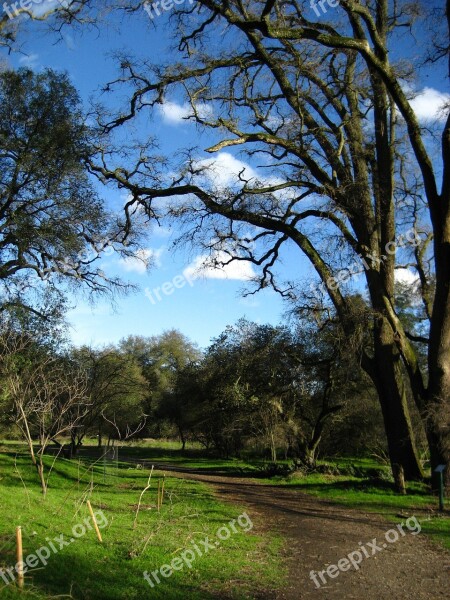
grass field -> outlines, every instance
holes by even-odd
[[[431,494],[427,485],[420,483],[408,483],[406,496],[397,494],[394,488],[388,465],[381,464],[372,458],[341,458],[320,462],[338,470],[344,474],[327,474],[313,473],[305,475],[290,475],[286,477],[277,476],[269,479],[264,476],[264,460],[221,459],[205,456],[204,451],[195,446],[189,448],[182,454],[179,444],[174,442],[149,441],[145,443],[132,444],[123,449],[123,453],[136,459],[156,460],[160,463],[168,463],[205,472],[252,477],[257,477],[259,481],[273,485],[288,486],[337,503],[384,515],[388,519],[398,523],[399,515],[417,516],[421,522],[422,531],[444,546],[450,549],[450,521],[449,517],[450,497],[447,501],[447,509],[444,514],[438,512],[438,497]],[[375,479],[369,475],[374,471],[380,472],[383,477]],[[356,469],[358,476],[351,474]]]
[[[252,477],[275,486],[287,486],[343,505],[381,514],[397,523],[400,516],[417,516],[423,532],[450,549],[450,522],[447,511],[444,515],[437,512],[437,500],[424,484],[409,484],[407,496],[396,495],[387,468],[372,459],[341,459],[327,462],[331,473],[267,477],[264,472],[264,461],[230,459],[226,460],[207,455],[198,447],[192,446],[182,453],[178,443],[155,441],[128,445],[118,450],[118,463],[94,462],[95,440],[90,440],[79,458],[69,461],[58,458],[51,473],[48,498],[44,501],[38,487],[37,476],[29,461],[22,443],[0,442],[0,569],[15,565],[14,534],[16,524],[23,527],[24,555],[34,552],[61,534],[70,540],[73,526],[82,523],[88,516],[86,500],[90,499],[95,509],[101,510],[108,524],[101,530],[105,541],[101,545],[91,531],[50,556],[47,565],[40,564],[26,574],[25,598],[41,600],[59,597],[87,600],[136,599],[141,597],[211,599],[224,593],[233,598],[254,597],[248,594],[280,587],[286,575],[280,556],[283,541],[272,534],[255,535],[243,514],[243,507],[222,503],[215,499],[207,485],[174,477],[167,471],[164,503],[159,514],[156,507],[156,489],[165,463],[208,473]],[[151,588],[142,575],[145,571],[151,573],[197,546],[201,548],[206,535],[215,546],[194,559],[190,569],[184,562],[181,568]],[[138,501],[149,477],[148,465],[155,462],[161,470],[153,473],[150,490],[144,494],[135,530],[133,526]],[[0,578],[0,597],[7,600],[25,597],[14,585],[4,585]],[[228,527],[229,539],[219,541],[217,531]],[[137,464],[131,464],[120,460],[134,460]],[[236,523],[239,516],[245,528]],[[47,465],[52,462],[52,457],[46,457]],[[234,520],[234,532],[228,524]],[[374,470],[379,476],[373,479]]]
[[[0,597],[6,600],[18,598],[43,599],[67,597],[86,600],[136,599],[146,597],[207,599],[225,591],[233,598],[248,598],[248,590],[275,588],[282,583],[283,569],[279,557],[281,540],[268,534],[263,539],[251,532],[251,514],[246,518],[242,507],[217,502],[206,485],[166,476],[164,502],[159,514],[156,508],[156,486],[162,472],[153,472],[151,489],[143,496],[135,530],[133,524],[139,497],[148,480],[149,471],[120,464],[115,468],[58,459],[51,474],[47,499],[43,500],[37,485],[37,476],[26,457],[9,452],[0,454],[0,568],[5,569],[15,564],[15,527],[20,524],[23,529],[24,558],[52,542],[58,553],[51,552],[47,565],[40,564],[26,573],[25,595],[13,585],[7,585],[0,578]],[[73,526],[78,536],[89,513],[85,502],[89,497],[95,510],[101,510],[107,525],[102,529],[103,545],[98,542],[91,530],[60,550],[62,534],[66,542],[74,537]],[[168,578],[159,575],[160,583],[151,588],[142,575],[144,571],[151,572],[179,557],[189,548],[192,554],[184,555],[193,568],[185,563]],[[204,543],[207,535],[214,546],[206,552]],[[195,543],[203,555],[192,551]],[[234,520],[234,527],[229,525]]]

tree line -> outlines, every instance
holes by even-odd
[[[283,459],[285,469],[316,469],[319,456],[388,456],[383,432],[382,417],[376,402],[376,391],[357,363],[337,320],[331,321],[318,331],[315,321],[305,319],[289,326],[261,325],[242,319],[219,335],[205,351],[201,351],[180,332],[172,330],[154,337],[128,336],[117,344],[99,348],[70,346],[61,331],[49,331],[22,313],[3,322],[0,338],[1,427],[6,436],[25,440],[45,494],[48,484],[43,457],[52,447],[52,454],[67,458],[75,457],[86,438],[96,437],[100,447],[149,437],[179,439],[181,451],[190,440],[217,456],[262,459],[276,472],[279,459]]]

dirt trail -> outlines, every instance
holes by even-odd
[[[404,526],[405,536],[401,535],[395,525],[376,515],[336,505],[323,499],[318,499],[297,490],[258,484],[255,480],[171,471],[171,475],[198,480],[211,484],[219,498],[244,505],[254,524],[254,531],[275,530],[286,539],[285,559],[289,572],[289,583],[287,589],[270,591],[253,597],[281,600],[321,599],[344,600],[354,599],[375,600],[424,600],[450,597],[450,553],[434,544],[423,534],[414,535]],[[325,571],[331,565],[335,565],[353,551],[361,550],[360,542],[365,546],[369,559],[363,556],[358,570],[351,568],[345,572],[331,569],[332,578],[325,572],[325,584],[317,575],[318,588],[310,577],[310,571]],[[399,536],[398,541],[391,543],[385,538],[385,533],[395,528]],[[416,531],[415,521],[409,520],[410,529]],[[378,550],[371,545],[375,537]],[[391,532],[388,540],[394,539],[395,534]],[[398,523],[407,521],[399,516]],[[421,519],[427,518],[423,514],[416,516]]]

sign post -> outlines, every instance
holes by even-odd
[[[438,465],[440,466],[436,467],[435,472],[439,474],[439,509],[441,512],[444,511],[444,479],[443,474],[446,468],[446,465]]]

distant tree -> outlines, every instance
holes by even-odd
[[[147,381],[143,375],[141,367],[135,358],[113,347],[97,350],[87,347],[83,347],[72,351],[72,358],[86,374],[87,382],[87,395],[89,399],[90,409],[74,426],[70,431],[72,451],[74,454],[87,434],[98,435],[98,445],[102,446],[104,435],[108,436],[108,441],[129,439],[140,432],[144,427],[146,422],[145,401],[149,393]]]
[[[325,433],[333,434],[329,426],[334,416],[347,401],[352,381],[361,376],[358,365],[352,363],[353,371],[349,369],[349,360],[345,359],[347,347],[337,326],[332,323],[319,333],[310,323],[308,329],[300,324],[295,332],[283,326],[260,325],[242,319],[235,326],[229,327],[208,348],[200,364],[182,371],[169,404],[170,414],[185,439],[188,431],[207,447],[213,447],[224,455],[238,454],[246,447],[258,452],[261,448],[268,449],[271,461],[276,463],[280,447],[310,467],[315,467],[319,446]]]
[[[234,327],[229,327],[210,349],[210,354],[217,359],[223,351],[229,354],[228,361],[221,361],[222,368],[228,369],[228,390],[243,409],[242,419],[246,414],[248,421],[248,433],[255,440],[260,440],[270,451],[270,458],[273,463],[277,463],[277,448],[285,445],[286,433],[290,427],[289,418],[295,404],[300,400],[302,369],[299,358],[299,348],[288,328],[281,326],[260,325],[240,319]]]
[[[345,420],[358,406],[369,390],[373,395],[375,391],[370,381],[364,373],[355,357],[352,342],[345,334],[335,314],[331,310],[325,320],[320,313],[318,322],[308,310],[299,316],[296,324],[295,339],[298,346],[298,359],[302,367],[302,383],[303,389],[302,400],[296,404],[298,457],[307,467],[315,467],[320,447],[324,443],[338,452],[347,446],[352,444],[352,440],[338,437],[335,426],[336,421]],[[370,345],[370,311],[360,296],[355,296],[353,300],[354,308],[360,311],[360,326],[362,331],[358,344]],[[366,452],[370,441],[366,440]]]
[[[168,330],[157,336],[148,337],[138,336],[130,336],[122,340],[119,345],[121,352],[131,355],[140,365],[148,386],[148,401],[146,409],[148,414],[152,415],[153,424],[149,424],[148,431],[159,434],[163,421],[168,420],[175,422],[172,418],[177,410],[174,395],[174,391],[179,374],[189,366],[195,364],[201,357],[201,353],[197,346],[190,341],[186,336],[176,330]],[[182,430],[177,425],[180,435],[183,440]],[[182,442],[184,447],[186,440]]]
[[[205,378],[205,371],[200,360],[187,365],[178,372],[173,390],[164,394],[163,399],[156,416],[165,419],[176,427],[182,446],[182,450],[185,450],[187,441],[195,437],[199,441],[208,449],[212,442],[212,437],[204,432],[201,427],[198,427],[199,423],[208,423],[210,419],[210,414],[205,398],[206,391]]]

